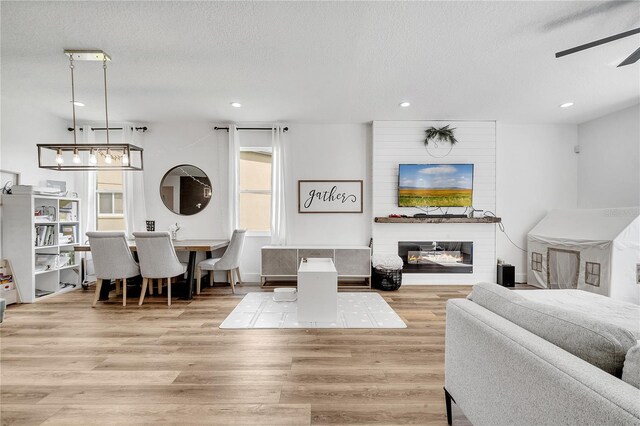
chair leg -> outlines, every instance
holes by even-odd
[[[235,269],[237,275],[238,283],[239,285],[243,285],[242,279],[241,278],[240,271],[239,267]]]
[[[102,282],[103,280],[98,278],[96,281],[96,286],[94,299],[93,304],[92,306],[95,307],[100,296],[101,286],[102,288]]]
[[[201,290],[201,276],[202,272],[200,267],[198,266],[196,269],[196,294],[200,294]]]
[[[147,289],[149,279],[143,277],[143,281],[140,295],[139,302],[139,306],[143,304],[144,299]]]
[[[167,286],[168,302],[168,306],[171,306],[171,278],[168,278],[167,281]]]
[[[120,295],[121,293],[121,281],[120,279],[116,279],[115,284],[116,292],[116,296]]]
[[[148,279],[149,283],[148,281],[149,294],[150,296],[153,295],[153,286],[154,280],[152,279]]]
[[[123,306],[126,306],[127,293],[126,289],[127,285],[127,281],[125,277],[122,282],[122,286],[123,302]]]
[[[209,282],[211,287],[215,286],[214,285],[214,272],[215,271],[211,270],[209,272]]]
[[[158,295],[162,296],[163,279],[158,279]]]
[[[231,270],[228,271],[228,276],[230,284],[232,291],[232,293],[235,293],[234,280],[233,275],[233,271]]]

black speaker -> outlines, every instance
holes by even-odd
[[[513,265],[503,264],[499,264],[497,267],[497,283],[505,287],[515,287],[515,268]]]

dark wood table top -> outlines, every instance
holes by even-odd
[[[201,252],[214,251],[218,249],[227,247],[229,244],[229,240],[209,239],[189,239],[185,240],[174,240],[173,244],[176,251],[197,251]],[[89,244],[80,244],[73,247],[76,252],[86,252],[91,251]],[[131,250],[136,250],[135,239],[128,242]]]

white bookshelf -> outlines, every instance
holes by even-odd
[[[74,252],[74,246],[81,242],[80,211],[80,199],[74,198],[34,195],[3,195],[2,229],[3,227],[2,246],[3,256],[11,261],[12,267],[20,298],[22,303],[33,303],[42,298],[81,288],[80,271],[80,256]],[[49,215],[35,216],[38,209],[51,214]],[[76,287],[64,285],[75,283]]]

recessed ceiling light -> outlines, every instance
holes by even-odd
[[[82,107],[86,105],[85,104],[81,102],[77,101],[69,101],[71,102],[76,106]]]
[[[560,107],[563,108],[567,108],[572,106],[575,104],[572,102],[568,102],[561,104]]]
[[[242,106],[241,103],[237,102],[231,102],[231,104],[230,105],[235,108],[240,108]]]
[[[399,104],[399,106],[405,108],[410,106],[411,104],[410,102],[404,101]]]

